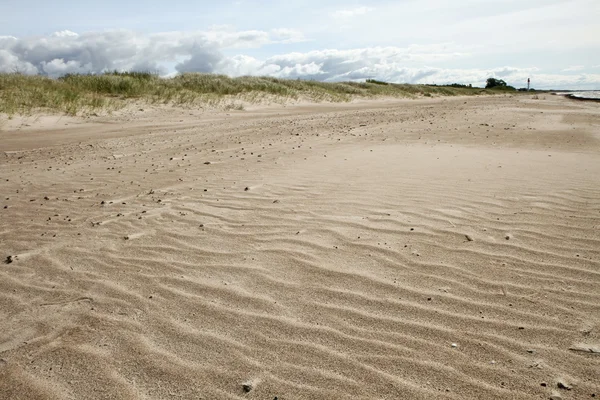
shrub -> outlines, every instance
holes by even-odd
[[[367,79],[366,82],[367,83],[382,85],[388,85],[388,83],[386,82],[373,79]]]
[[[486,84],[485,88],[487,89],[496,88],[500,88],[507,87],[507,85],[505,81],[500,79],[492,78],[488,78],[486,82]]]

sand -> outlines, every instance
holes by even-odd
[[[48,118],[14,120],[0,131],[0,288],[0,399],[543,399],[547,398],[584,399],[600,393],[600,105],[549,95],[536,100],[528,96],[379,101],[352,104],[277,106],[228,112],[152,109],[84,120]]]

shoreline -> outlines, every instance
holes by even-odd
[[[565,96],[565,97],[573,100],[583,101],[596,102],[600,102],[600,98],[588,98],[580,97],[570,94],[566,95]]]

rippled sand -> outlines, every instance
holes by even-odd
[[[551,96],[541,100],[522,97],[443,99],[259,109],[228,113],[152,110],[82,123],[64,120],[0,131],[0,255],[6,263],[0,265],[0,399],[544,399],[557,394],[568,400],[600,395],[600,105]]]

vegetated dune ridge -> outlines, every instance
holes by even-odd
[[[559,395],[568,400],[600,396],[600,158],[600,109],[596,103],[574,102],[558,96],[539,100],[517,97],[439,99],[258,109],[231,113],[149,112],[72,126],[68,119],[42,129],[36,125],[0,133],[0,201],[0,241],[5,263],[0,265],[0,398],[5,399],[420,399],[541,399]]]

